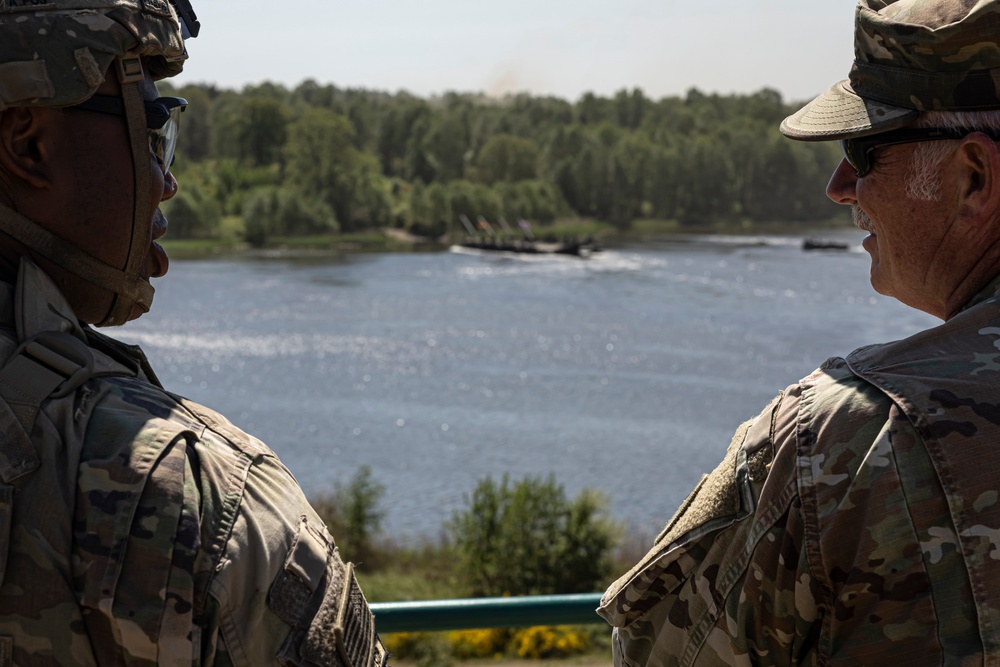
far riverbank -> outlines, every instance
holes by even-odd
[[[263,246],[255,247],[238,237],[203,239],[170,239],[168,235],[162,243],[173,259],[198,259],[249,254],[270,255],[274,254],[317,255],[382,252],[441,251],[462,240],[462,236],[457,234],[431,238],[413,235],[402,229],[386,228],[356,232],[294,237],[274,237]],[[840,216],[824,222],[805,225],[773,224],[721,224],[697,226],[684,226],[675,221],[646,219],[633,222],[628,228],[619,228],[608,223],[590,219],[570,218],[534,228],[537,236],[561,239],[590,237],[609,248],[670,235],[711,235],[716,234],[739,235],[772,235],[798,234],[821,236],[825,232],[852,228],[850,217]]]

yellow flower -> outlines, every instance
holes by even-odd
[[[570,626],[536,626],[517,631],[511,641],[512,648],[519,657],[531,659],[541,659],[561,657],[565,657],[586,651],[589,647],[589,636]]]

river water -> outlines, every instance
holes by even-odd
[[[218,410],[271,445],[311,497],[331,490],[367,463],[384,486],[385,529],[401,538],[434,537],[483,476],[555,474],[571,497],[586,487],[605,492],[611,514],[637,532],[656,533],[702,474],[716,467],[738,423],[758,412],[781,389],[810,372],[829,356],[844,355],[860,345],[904,337],[938,321],[872,291],[860,231],[835,234],[853,245],[848,252],[803,252],[800,237],[675,237],[607,250],[587,260],[565,257],[504,257],[451,252],[356,255],[306,259],[275,256],[173,262],[168,277],[158,281],[154,311],[115,333],[119,338],[142,344],[166,387]]]

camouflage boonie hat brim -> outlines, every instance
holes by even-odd
[[[1000,108],[1000,0],[860,0],[856,9],[855,60],[848,79],[836,85],[781,123],[781,132],[792,139],[821,141],[873,134],[898,128],[913,122],[924,111],[974,111]]]
[[[781,132],[790,138],[815,141],[839,139],[848,136],[861,136],[885,131],[905,126],[913,122],[920,113],[915,110],[889,105],[861,97],[854,92],[848,79],[836,84],[801,110],[784,120],[781,125]]]
[[[155,79],[173,76],[181,71],[186,54],[177,15],[168,0],[0,0],[0,110],[10,106],[67,106],[79,103],[93,95],[115,58],[126,56],[142,56],[147,72]]]

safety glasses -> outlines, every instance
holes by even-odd
[[[177,97],[161,97],[154,100],[144,102],[151,151],[157,158],[164,172],[167,172],[173,163],[179,129],[180,115],[187,106],[187,100]],[[126,113],[124,101],[120,97],[96,94],[87,100],[70,108],[79,109],[124,117]]]
[[[872,169],[874,152],[879,148],[894,145],[939,140],[955,140],[977,131],[985,134],[995,141],[1000,139],[1000,130],[984,129],[980,130],[968,128],[907,128],[873,135],[841,140],[841,146],[846,160],[854,169],[858,177],[864,176]]]

